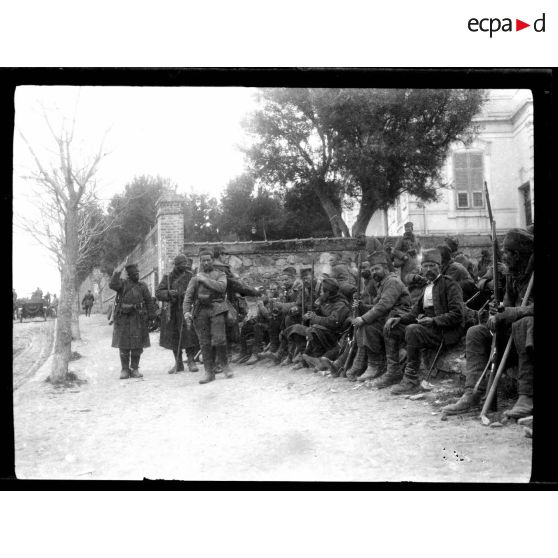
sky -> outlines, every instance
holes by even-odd
[[[176,183],[178,192],[203,192],[218,197],[230,180],[244,171],[244,157],[238,146],[246,144],[247,138],[241,126],[242,119],[257,107],[256,89],[237,87],[126,87],[23,86],[17,88],[15,98],[14,177],[13,283],[19,297],[29,296],[38,286],[45,292],[60,293],[60,274],[47,249],[41,246],[19,226],[20,218],[38,220],[42,198],[35,182],[22,177],[29,176],[35,167],[27,147],[18,134],[20,130],[44,163],[52,160],[56,149],[42,113],[43,108],[55,130],[64,116],[69,119],[76,113],[75,162],[97,150],[104,138],[104,156],[96,176],[98,195],[105,203],[137,175],[160,175]]]

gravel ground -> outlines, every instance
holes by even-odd
[[[274,366],[236,367],[234,379],[219,378],[206,386],[197,384],[202,372],[167,375],[173,353],[158,347],[158,333],[151,334],[152,347],[145,350],[140,367],[145,379],[119,381],[118,352],[110,346],[112,329],[102,314],[87,318],[80,316],[82,338],[73,348],[83,357],[71,363],[71,370],[88,382],[76,388],[59,389],[45,383],[47,365],[14,393],[16,472],[18,478],[53,479],[144,479],[337,481],[528,482],[531,468],[531,440],[524,437],[522,428],[514,423],[500,428],[483,427],[475,416],[453,417],[442,423],[438,409],[429,399],[443,398],[443,393],[414,401],[358,386],[343,379],[333,379],[308,371],[294,371]],[[446,380],[448,394],[456,387]]]

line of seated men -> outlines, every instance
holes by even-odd
[[[453,346],[466,336],[466,377],[465,390],[460,401],[443,409],[449,413],[461,413],[480,405],[486,388],[486,380],[475,386],[490,356],[491,337],[495,331],[504,342],[511,334],[514,341],[509,364],[518,366],[518,399],[507,415],[514,418],[529,416],[533,410],[534,297],[532,293],[526,305],[521,305],[533,268],[533,235],[524,229],[512,229],[505,235],[502,258],[498,263],[504,296],[503,311],[475,313],[466,305],[486,308],[493,288],[491,264],[485,267],[486,271],[476,284],[464,266],[454,261],[447,246],[422,251],[421,265],[401,279],[398,273],[390,270],[388,254],[380,251],[373,252],[362,265],[363,286],[360,298],[353,298],[357,287],[344,270],[335,277],[328,276],[311,286],[311,269],[302,269],[298,279],[294,268],[284,269],[280,292],[269,293],[258,304],[257,315],[245,323],[241,330],[241,352],[232,361],[249,365],[265,359],[296,369],[310,368],[329,371],[332,376],[344,376],[351,381],[366,381],[375,389],[389,388],[393,396],[420,392],[420,367],[423,350]],[[343,264],[334,260],[332,267]]]

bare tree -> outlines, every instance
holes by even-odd
[[[95,176],[102,158],[106,155],[103,150],[104,136],[95,152],[79,162],[74,157],[74,136],[76,121],[76,111],[69,122],[64,116],[56,130],[43,107],[42,115],[57,149],[51,162],[41,161],[36,149],[22,132],[18,130],[34,161],[35,169],[32,175],[24,178],[32,179],[37,185],[37,200],[42,217],[39,221],[23,220],[23,227],[42,245],[50,251],[57,263],[61,276],[61,290],[59,302],[53,361],[49,379],[53,384],[65,383],[68,379],[68,365],[71,353],[72,331],[72,317],[77,317],[79,310],[77,298],[77,281],[81,265],[89,258],[97,240],[111,225],[98,217],[98,213],[92,209],[97,207],[95,194],[96,188]],[[74,331],[78,336],[80,331]]]

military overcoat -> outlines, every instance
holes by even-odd
[[[148,320],[155,316],[155,310],[149,290],[146,284],[140,281],[134,282],[128,279],[121,279],[119,271],[115,271],[108,286],[117,292],[117,302],[114,313],[114,325],[112,343],[112,347],[126,349],[146,348],[150,346],[148,326]]]
[[[184,296],[192,276],[191,270],[187,270],[183,272],[173,269],[170,273],[164,275],[155,292],[156,299],[167,304],[163,313],[162,311],[159,343],[163,348],[174,350],[178,347],[180,340],[180,347],[184,349],[197,347],[198,341],[196,333],[193,327],[186,327],[184,321],[182,309]],[[177,291],[177,298],[172,300],[169,294],[169,290]]]

